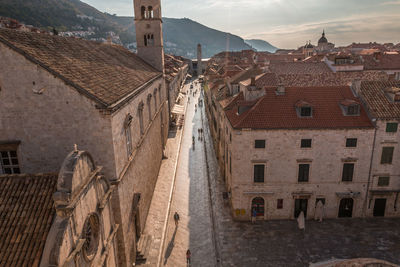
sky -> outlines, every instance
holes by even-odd
[[[374,41],[383,43],[387,42],[400,43],[400,0],[162,0],[162,9],[163,17],[176,18],[188,18],[215,29],[238,35],[246,39],[260,39],[265,40],[280,48],[296,48],[311,40],[312,44],[316,44],[324,28],[328,40],[337,46],[350,44],[354,42],[367,42]],[[133,16],[133,0],[82,0],[101,11],[122,16]]]

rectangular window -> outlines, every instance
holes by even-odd
[[[398,128],[398,123],[387,123],[386,126],[386,132],[397,132]]]
[[[264,181],[264,177],[265,165],[263,164],[256,164],[258,165],[254,165],[254,182],[259,183],[263,183]]]
[[[310,107],[301,107],[300,110],[300,116],[303,117],[311,117],[312,113],[312,108]]]
[[[379,177],[378,182],[378,186],[389,186],[389,182],[390,178],[389,176],[385,176],[383,177]]]
[[[343,166],[342,181],[352,181],[353,177],[354,169],[354,163],[345,163]]]
[[[350,105],[352,106],[348,106],[347,109],[347,115],[359,115],[360,111],[359,105]]]
[[[309,178],[309,172],[310,164],[299,164],[298,181],[299,182],[308,182]]]
[[[311,148],[312,143],[312,139],[301,139],[301,148]]]
[[[357,145],[357,138],[347,138],[346,141],[346,147],[356,147]]]
[[[277,199],[277,209],[283,209],[283,199]]]
[[[0,162],[2,173],[7,174],[15,174],[20,173],[20,171],[18,159],[16,150],[10,150],[6,151],[0,151]]]
[[[383,147],[381,159],[381,164],[391,164],[393,159],[393,157],[394,147]]]
[[[265,140],[255,140],[255,148],[265,148]]]

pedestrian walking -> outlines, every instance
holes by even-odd
[[[257,212],[255,208],[254,209],[253,207],[251,221],[253,225],[255,223],[257,215]]]
[[[193,134],[192,139],[193,150],[195,150],[195,137]]]
[[[175,224],[177,227],[180,219],[180,218],[178,213],[176,212],[175,211],[174,218]]]
[[[188,103],[190,103],[190,96],[188,96]]]
[[[187,265],[190,266],[191,260],[191,251],[188,249],[186,253],[186,257]]]
[[[305,231],[305,216],[303,211],[301,211],[297,219],[299,229],[303,231],[304,233]]]

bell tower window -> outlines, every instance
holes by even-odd
[[[146,10],[145,6],[142,6],[141,9],[141,18],[144,19],[146,18]]]
[[[148,18],[153,18],[154,16],[154,12],[152,6],[148,6],[148,14],[149,14]]]

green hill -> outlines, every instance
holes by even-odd
[[[114,32],[119,36],[121,41],[125,46],[132,45],[135,41],[135,30],[133,17],[121,17],[101,12],[87,4],[77,0],[0,0],[0,16],[13,18],[25,24],[49,30],[54,26],[59,32],[72,31],[90,31],[95,32],[88,36],[84,37],[90,39],[107,38],[108,32]],[[195,57],[197,44],[202,44],[203,56],[205,58],[210,57],[222,51],[230,50],[235,51],[248,49],[252,49],[251,45],[246,43],[241,37],[213,29],[186,18],[182,19],[163,18],[164,45],[166,53],[170,53],[187,57]]]
[[[252,46],[252,47],[258,51],[265,51],[269,52],[274,53],[278,48],[270,44],[270,43],[263,40],[253,39],[249,39],[251,40],[245,40],[246,43]]]

